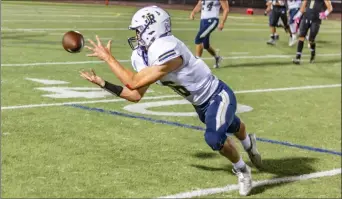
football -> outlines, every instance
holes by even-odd
[[[77,53],[81,51],[84,46],[84,38],[82,34],[80,32],[76,31],[68,31],[63,35],[62,44],[64,49],[70,53]]]

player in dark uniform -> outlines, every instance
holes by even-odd
[[[290,38],[291,36],[291,32],[288,23],[287,11],[286,4],[285,0],[270,0],[271,2],[271,3],[267,5],[272,5],[271,15],[270,22],[271,37],[267,44],[271,45],[275,45],[276,41],[276,28],[278,24],[279,19],[280,17],[283,22],[284,26],[286,32],[290,34]]]
[[[292,60],[294,64],[300,64],[301,58],[305,38],[310,28],[309,37],[310,48],[311,54],[310,63],[313,63],[315,58],[316,52],[316,48],[315,39],[319,31],[322,19],[326,19],[328,15],[332,12],[333,9],[330,0],[307,0],[302,3],[301,9],[293,19],[298,20],[302,17],[300,25],[299,35],[299,39],[297,49],[296,58]],[[301,16],[304,12],[303,17]],[[326,6],[326,10],[324,10]]]

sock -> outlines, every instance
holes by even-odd
[[[286,32],[289,33],[289,34],[292,39],[292,30],[291,32],[290,28],[288,24],[285,28]]]
[[[301,59],[301,56],[303,48],[304,42],[300,40],[298,42],[297,50],[296,59]]]
[[[199,56],[195,56],[195,58],[200,59],[202,57]]]
[[[279,35],[276,33],[275,32],[274,37],[277,41],[279,39]]]
[[[233,163],[233,166],[235,170],[244,170],[246,166],[245,162],[243,161],[241,157],[240,156],[240,160],[236,163]]]
[[[315,56],[315,49],[316,45],[315,42],[311,43],[310,46],[311,56]]]
[[[276,38],[276,34],[271,34],[270,38],[273,40],[277,39]]]
[[[244,140],[241,140],[241,144],[242,144],[245,150],[247,150],[251,148],[251,144],[250,137],[249,138],[248,133],[246,137]]]
[[[297,24],[293,23],[291,24],[290,25],[290,29],[293,34],[296,32],[296,25]]]

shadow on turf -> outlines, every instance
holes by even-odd
[[[259,171],[253,170],[252,173],[270,173],[275,175],[274,178],[279,178],[284,177],[295,176],[312,173],[317,171],[311,166],[317,159],[316,158],[300,157],[288,157],[290,158],[272,159],[263,159],[263,169]],[[211,167],[203,165],[192,164],[191,166],[201,170],[210,171],[210,172],[221,171],[231,172],[233,166],[230,164],[223,167]],[[281,186],[291,182],[282,183],[269,185],[260,186],[254,188],[251,194],[252,195],[258,194],[263,192],[267,189],[274,187]],[[203,152],[194,154],[195,157],[202,159],[210,159],[215,157],[219,157],[219,155],[215,153],[201,153]],[[247,162],[248,165],[251,165],[251,162]]]

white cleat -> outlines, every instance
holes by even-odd
[[[293,37],[289,39],[289,45],[290,47],[296,44],[297,40],[297,39],[294,35]]]
[[[267,40],[267,44],[270,45],[275,45],[276,43],[276,41],[272,39],[271,38],[268,42]]]
[[[215,63],[214,68],[219,68],[220,66],[220,62],[222,61],[222,57],[221,56],[217,56],[216,58],[215,56]]]
[[[243,169],[238,170],[234,169],[233,168],[233,173],[237,175],[238,176],[239,194],[242,196],[246,196],[251,192],[252,188],[252,181],[251,170],[249,166],[247,164],[246,167]]]
[[[246,151],[248,154],[249,158],[255,167],[260,170],[262,167],[262,159],[260,154],[257,149],[256,140],[256,135],[254,134],[248,134],[248,136],[250,139],[251,145],[250,149],[246,150]]]

